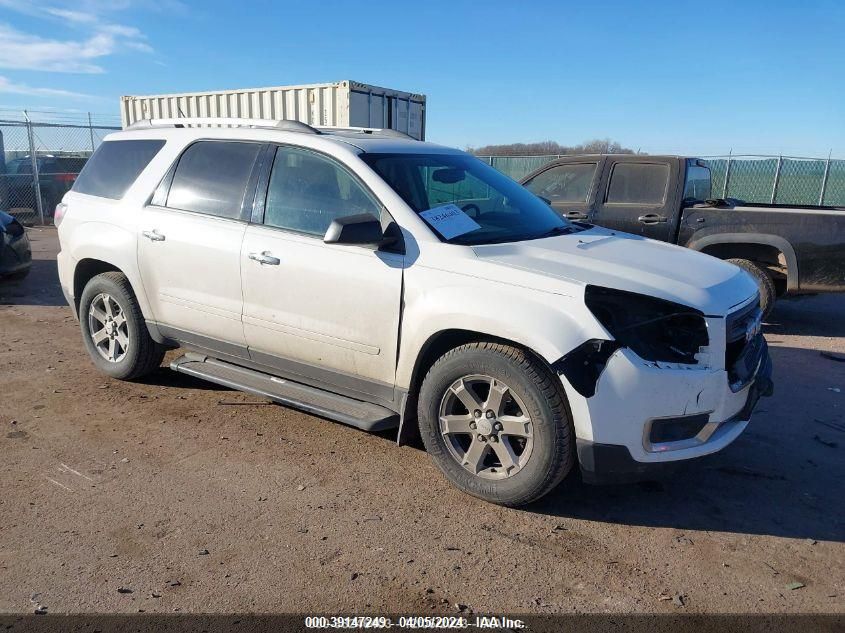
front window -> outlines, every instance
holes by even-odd
[[[537,195],[547,199],[554,203],[585,203],[588,198],[598,163],[577,163],[575,164],[566,164],[553,167],[539,174],[523,185]]]
[[[333,220],[345,216],[367,213],[380,218],[381,208],[348,171],[330,159],[306,150],[292,147],[279,147],[276,152],[268,189],[264,219],[265,225],[321,237],[325,235]]]
[[[464,154],[364,154],[360,157],[381,176],[417,214],[449,205],[456,205],[478,227],[451,237],[446,237],[434,226],[430,225],[443,240],[453,244],[473,245],[531,240],[571,231],[573,226],[554,212],[547,204],[512,180],[474,157]]]

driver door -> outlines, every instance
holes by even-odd
[[[251,358],[257,363],[277,369],[278,373],[354,396],[358,394],[392,400],[395,376],[404,257],[401,253],[381,251],[372,247],[323,243],[323,236],[334,218],[367,212],[379,217],[383,209],[366,187],[341,164],[322,154],[299,148],[278,146],[269,176],[261,217],[247,228],[241,251],[244,331]]]
[[[598,161],[586,161],[555,164],[524,182],[523,185],[536,195],[548,200],[553,209],[563,217],[573,221],[589,221],[595,186],[596,174],[600,173]]]

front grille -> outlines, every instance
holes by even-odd
[[[726,320],[726,341],[725,366],[728,372],[730,388],[735,392],[746,386],[753,378],[765,348],[765,342],[761,330],[755,331],[761,317],[761,312],[758,299],[747,306],[729,315]]]

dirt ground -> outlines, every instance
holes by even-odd
[[[53,229],[32,229],[35,266],[26,281],[0,285],[0,612],[30,613],[40,604],[51,612],[456,612],[458,604],[478,612],[519,613],[625,612],[845,612],[845,364],[822,356],[820,351],[845,352],[845,296],[820,296],[780,302],[766,330],[775,366],[776,396],[762,401],[749,429],[729,448],[662,483],[597,488],[583,485],[576,474],[543,501],[521,510],[504,509],[464,495],[446,483],[421,449],[397,446],[388,435],[371,435],[162,369],[143,383],[121,383],[97,374],[84,351],[76,323],[59,290],[54,257],[57,245]]]

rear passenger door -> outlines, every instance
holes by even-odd
[[[152,201],[142,212],[139,225],[138,256],[141,275],[154,317],[164,335],[200,347],[242,358],[247,357],[241,314],[243,304],[241,291],[240,254],[255,187],[255,166],[265,146],[260,143],[201,140],[187,147],[154,194]]]
[[[332,219],[362,213],[389,218],[373,194],[350,170],[328,156],[302,148],[278,146],[267,180],[259,189],[256,218],[245,234],[241,257],[244,306],[243,313],[244,329],[252,360],[273,369],[276,373],[364,399],[389,401],[393,398],[404,256],[398,252],[389,252],[368,246],[328,244],[322,241]],[[259,199],[265,196],[267,202],[262,206]]]
[[[602,226],[663,241],[670,241],[674,234],[678,217],[675,192],[669,188],[678,182],[677,161],[642,158],[615,158],[611,156],[607,161],[597,195],[594,215],[592,221]]]
[[[594,185],[599,169],[599,160],[579,162],[570,162],[553,165],[523,183],[532,193],[549,201],[554,210],[564,217],[570,220],[589,220],[589,211],[593,202]]]

